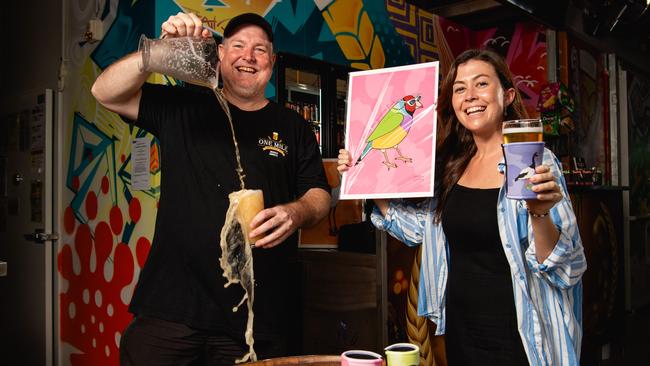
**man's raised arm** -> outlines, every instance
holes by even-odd
[[[100,74],[91,88],[91,92],[98,102],[106,108],[127,118],[133,120],[137,119],[139,110],[139,105],[141,94],[141,88],[150,73],[141,71],[141,52],[136,52],[122,58],[111,65]]]
[[[96,80],[92,87],[91,92],[98,102],[108,109],[132,120],[137,120],[142,86],[151,73],[141,70],[141,52],[135,52],[120,59],[103,71]],[[211,37],[210,31],[202,26],[202,21],[194,14],[179,13],[169,17],[161,26],[161,34],[170,37],[192,36],[197,37]]]

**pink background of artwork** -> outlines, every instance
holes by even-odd
[[[399,145],[402,154],[413,159],[412,163],[405,163],[394,158],[398,155],[395,149],[387,150],[388,156],[398,167],[389,169],[382,163],[384,157],[380,150],[371,150],[358,165],[354,165],[343,175],[341,198],[376,198],[433,196],[433,162],[435,158],[435,127],[436,121],[435,104],[437,100],[438,62],[352,73],[350,77],[350,90],[348,96],[348,120],[346,128],[346,149],[352,154],[353,163],[357,161],[367,143],[367,139],[384,115],[395,103],[407,95],[421,95],[422,108],[417,109],[414,114],[414,122],[408,134]]]

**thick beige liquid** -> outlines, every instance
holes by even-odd
[[[240,223],[246,244],[253,244],[263,237],[263,235],[259,235],[253,238],[249,238],[250,228],[250,224],[255,216],[264,209],[264,202],[262,190],[241,190],[237,198],[239,201],[236,214],[238,222]]]

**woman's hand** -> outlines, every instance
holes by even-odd
[[[347,171],[352,166],[351,157],[348,151],[344,149],[340,149],[339,151],[338,160],[338,164],[337,169],[339,172],[341,174]]]
[[[202,37],[206,38],[211,36],[211,32],[206,28],[203,27],[203,24],[201,19],[193,13],[185,13],[179,12],[178,14],[170,16],[167,21],[163,22],[161,26],[161,38],[170,37],[181,37],[185,36],[196,37]]]
[[[537,173],[530,178],[530,182],[534,184],[532,188],[533,192],[537,193],[537,199],[527,201],[528,210],[533,214],[538,215],[545,216],[556,203],[562,200],[563,196],[560,187],[552,173],[550,167],[544,165],[536,166],[535,173]]]

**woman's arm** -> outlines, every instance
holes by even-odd
[[[409,203],[400,200],[378,199],[374,199],[375,208],[371,216],[371,220],[378,229],[386,231],[397,239],[410,246],[418,245],[422,243],[422,234],[424,230],[424,220],[426,220],[426,211],[431,200],[426,200],[417,204]],[[340,148],[338,158],[338,164],[337,169],[340,174],[345,174],[352,165],[351,157],[348,151]]]
[[[536,256],[539,263],[542,263],[550,255],[558,240],[560,234],[553,222],[550,213],[552,208],[563,199],[563,195],[550,166],[546,165],[541,165],[536,168],[536,174],[531,178],[531,182],[535,184],[532,189],[537,195],[537,200],[528,200],[527,203],[532,230],[536,239],[535,242]]]
[[[526,252],[526,257],[529,267],[533,273],[546,279],[556,286],[562,288],[569,288],[578,283],[587,267],[586,261],[576,219],[559,163],[553,154],[548,152],[549,159],[545,159],[545,163],[549,168],[559,192],[560,199],[548,210],[548,216],[537,218],[533,216],[547,211],[534,211],[545,207],[528,203],[529,215],[528,235],[530,244]],[[538,253],[541,249],[542,253]]]

